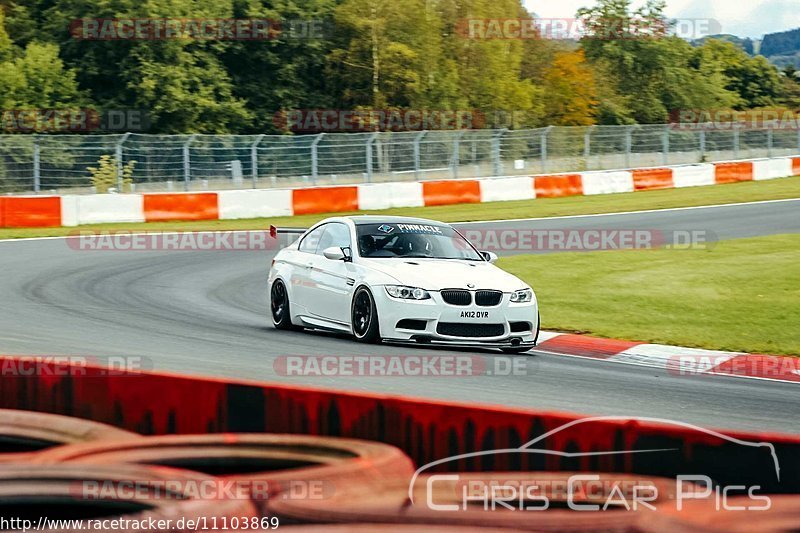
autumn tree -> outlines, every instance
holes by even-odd
[[[583,50],[557,52],[553,58],[552,66],[546,70],[543,79],[544,122],[548,124],[571,125],[581,126],[593,124],[598,103],[594,74],[587,62]]]

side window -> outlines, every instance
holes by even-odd
[[[300,251],[313,254],[317,252],[321,237],[329,224],[326,224],[318,227],[306,235],[300,243],[298,250]]]
[[[350,229],[346,224],[340,223],[331,223],[326,225],[326,230],[321,238],[316,253],[321,254],[326,248],[333,247],[341,248],[345,247],[349,248],[351,245]]]

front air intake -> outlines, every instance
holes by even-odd
[[[427,321],[423,320],[415,319],[401,319],[396,325],[396,329],[422,330],[426,330]]]
[[[437,333],[448,336],[471,338],[488,337],[495,337],[502,336],[505,332],[503,324],[486,324],[456,323],[440,322],[437,326]]]

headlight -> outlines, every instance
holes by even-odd
[[[404,299],[421,300],[430,299],[430,294],[426,291],[420,288],[396,285],[386,285],[385,287],[388,294],[395,298]]]
[[[511,296],[510,301],[516,303],[524,303],[532,301],[533,293],[532,289],[521,289],[513,292]]]

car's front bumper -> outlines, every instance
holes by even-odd
[[[395,342],[463,346],[477,346],[493,348],[535,347],[538,334],[538,307],[535,295],[532,302],[522,304],[510,303],[510,293],[504,294],[498,306],[479,306],[474,303],[467,306],[458,306],[445,303],[439,292],[431,291],[431,299],[422,301],[402,300],[390,297],[383,287],[374,287],[374,296],[378,312],[381,336],[384,340]],[[458,330],[463,329],[468,331],[469,335],[447,334],[440,330],[447,327]],[[524,322],[530,326],[525,330],[516,330],[512,325],[519,327]],[[412,328],[404,327],[409,320],[419,322]],[[483,335],[482,329],[494,329],[490,334]]]

